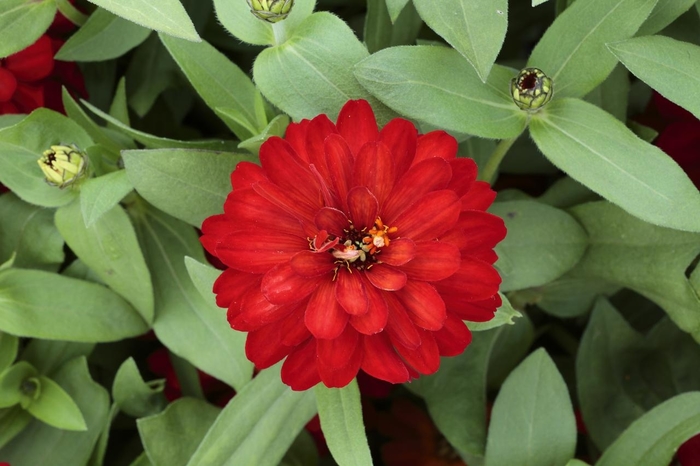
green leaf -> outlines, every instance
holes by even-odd
[[[272,24],[258,19],[251,12],[247,2],[243,1],[214,0],[216,15],[221,24],[232,34],[242,41],[256,45],[273,45],[277,42]],[[296,0],[292,9],[287,18],[273,27],[284,30],[283,36],[290,37],[302,21],[312,14],[316,0]]]
[[[121,17],[145,27],[181,38],[196,42],[201,40],[182,4],[177,0],[88,0],[92,3]]]
[[[67,204],[78,195],[72,188],[61,190],[47,184],[42,171],[37,162],[44,151],[57,144],[64,143],[74,144],[83,149],[93,145],[92,141],[82,128],[66,117],[47,109],[39,108],[16,125],[0,130],[0,181],[21,198],[27,202],[45,207],[55,207]]]
[[[628,374],[636,353],[644,349],[642,336],[632,329],[624,319],[610,303],[602,299],[597,302],[582,339],[576,362],[577,390],[581,412],[591,438],[601,450],[607,448],[629,424],[644,413],[645,409],[641,406],[627,393],[624,379]]]
[[[397,18],[405,7],[406,7],[410,0],[386,0],[386,3],[388,10],[392,23],[396,22]]]
[[[700,102],[694,97],[700,94],[700,47],[696,45],[661,36],[650,36],[634,38],[629,40],[608,45],[608,49],[636,76],[673,102],[687,109],[700,119]]]
[[[104,214],[113,208],[128,194],[132,191],[133,187],[128,178],[125,170],[119,170],[99,177],[86,180],[81,186],[80,195],[80,202],[81,210],[85,226],[89,228],[93,226]]]
[[[102,286],[66,277],[52,273],[34,270],[10,269],[0,272],[0,329],[18,336],[84,342],[101,342],[114,341],[143,334],[148,330],[148,326],[134,309],[118,295]]]
[[[226,311],[212,305],[210,301],[203,298],[189,277],[183,258],[188,255],[201,262],[205,261],[197,235],[193,228],[152,208],[148,208],[139,215],[137,226],[139,235],[153,279],[156,314],[154,329],[157,336],[172,352],[190,362],[203,371],[239,390],[249,381],[252,375],[252,364],[240,368],[235,361],[240,361],[243,350],[242,335],[231,329],[226,320]]]
[[[221,276],[221,271],[209,265],[206,265],[190,257],[185,257],[185,266],[190,277],[197,290],[209,306],[211,311],[214,315],[223,311],[216,304],[216,298],[213,292],[214,282]],[[235,368],[238,374],[237,379],[236,388],[240,388],[252,378],[254,367],[245,355],[245,346],[246,334],[241,332],[227,330],[231,350],[228,354],[229,359],[227,364]]]
[[[466,322],[468,327],[472,331],[484,331],[499,327],[503,325],[511,325],[515,324],[514,318],[522,317],[521,313],[513,308],[507,297],[501,293],[499,293],[502,300],[502,304],[496,311],[495,315],[491,320],[484,322]]]
[[[221,413],[201,443],[188,464],[190,466],[221,464],[236,465],[240,464],[277,465],[302,428],[316,413],[316,400],[312,391],[293,391],[280,381],[280,364],[271,368],[263,370],[230,401]]]
[[[13,335],[1,332],[0,333],[0,374],[12,364],[17,356],[19,343],[19,339]]]
[[[504,383],[494,403],[489,430],[485,466],[509,466],[515,464],[545,464],[558,465],[563,464],[574,456],[576,444],[576,424],[572,405],[565,382],[553,362],[544,349],[539,349],[526,358],[510,375]]]
[[[461,0],[449,2],[436,2],[432,0],[414,0],[414,4],[420,15],[427,25],[454,47],[474,68],[482,82],[486,82],[492,67],[503,43],[508,25],[508,0],[496,0],[483,2],[467,0]]]
[[[242,141],[255,135],[266,126],[267,122],[264,113],[257,112],[256,108],[262,104],[260,94],[247,75],[224,55],[206,42],[194,43],[174,38],[161,34],[160,39],[195,89],[209,107],[213,109],[221,107],[232,108],[241,114],[247,125],[243,126],[231,119],[223,118],[225,123]],[[254,128],[254,132],[249,132],[248,127]]]
[[[62,102],[69,118],[81,126],[90,136],[95,142],[99,144],[116,157],[122,148],[135,148],[133,141],[125,137],[119,133],[111,132],[106,128],[100,126],[93,120],[86,113],[74,99],[65,87],[62,90]]]
[[[21,433],[22,431],[33,419],[31,415],[19,405],[13,407],[8,409],[0,409],[0,450],[11,440]]]
[[[514,70],[496,65],[491,71],[487,83],[483,84],[474,70],[458,52],[447,47],[431,46],[413,46],[409,47],[394,47],[377,52],[355,66],[355,75],[361,84],[385,104],[405,116],[448,130],[490,138],[509,138],[517,136],[526,126],[526,115],[513,102],[508,91],[510,80],[515,74]]]
[[[679,327],[700,341],[700,300],[685,276],[686,269],[700,253],[700,235],[653,226],[634,218],[615,206],[605,202],[598,202],[577,206],[570,211],[589,233],[590,246],[576,268],[571,271],[572,277],[603,280],[615,285],[632,289],[661,306]]]
[[[432,375],[424,376],[404,386],[424,397],[431,417],[440,431],[452,445],[462,453],[483,457],[486,444],[486,377],[489,358],[497,336],[502,332],[502,328],[489,331],[474,333],[472,342],[462,354],[454,357],[442,358],[439,371]]]
[[[27,116],[23,114],[7,114],[5,115],[0,115],[0,130],[14,125],[18,123]]]
[[[102,427],[107,420],[109,408],[109,396],[106,390],[91,379],[85,358],[76,358],[63,366],[55,375],[53,379],[77,405],[87,425],[87,430],[83,432],[68,431],[52,427],[37,420],[32,421],[23,431],[2,449],[2,459],[14,465],[82,465],[86,464],[97,441]]]
[[[268,139],[273,136],[282,137],[285,133],[286,129],[290,122],[288,115],[280,114],[271,120],[265,129],[259,134],[241,142],[238,146],[239,148],[247,150],[252,154],[257,155],[262,144]]]
[[[56,225],[68,245],[79,258],[100,277],[102,281],[134,306],[146,322],[151,323],[154,315],[153,292],[150,275],[129,217],[120,206],[116,206],[107,212],[90,227],[85,227],[79,201],[58,209],[55,216]]]
[[[64,249],[64,241],[54,224],[53,217],[53,211],[25,203],[13,194],[9,193],[0,197],[0,242],[0,262],[4,262],[14,255],[13,267],[20,268],[30,268],[51,271],[56,271],[65,259]]]
[[[407,4],[401,11],[399,16],[392,20],[385,0],[367,0],[367,14],[365,18],[363,37],[364,42],[369,52],[373,53],[384,48],[399,45],[414,45],[423,23],[412,3]]]
[[[24,361],[20,361],[0,373],[0,408],[6,408],[11,407],[21,402],[25,399],[32,396],[24,392],[23,382],[27,379],[36,377],[37,373],[36,369],[28,363]],[[26,408],[23,402],[22,407]]]
[[[350,384],[342,388],[328,388],[322,384],[318,384],[314,389],[322,430],[328,446],[335,461],[341,466],[361,466],[372,465],[372,460],[365,432],[365,428],[362,417],[362,409],[360,401],[360,392],[355,379]]]
[[[230,175],[240,161],[254,161],[253,157],[247,155],[217,152],[176,149],[155,149],[157,150],[124,151],[122,155],[129,179],[139,194],[152,204],[167,213],[198,227],[202,224],[203,220],[212,215],[222,213],[226,197],[231,190]]]
[[[574,278],[568,274],[556,280],[539,287],[535,290],[538,295],[537,305],[549,314],[561,318],[571,318],[583,315],[590,311],[599,296],[611,296],[620,290],[619,286],[600,279]]]
[[[368,52],[349,27],[337,17],[327,12],[320,12],[309,16],[299,27],[294,35],[282,45],[266,49],[259,54],[253,68],[254,79],[259,89],[269,101],[296,120],[314,117],[322,113],[327,114],[332,120],[336,118],[342,106],[350,99],[367,99],[378,114],[378,120],[383,121],[388,119],[388,111],[359,84],[351,72],[353,66],[368,56]]]
[[[590,92],[585,98],[585,100],[599,107],[612,115],[623,123],[627,123],[628,100],[630,89],[629,73],[623,66],[618,64],[603,82]]]
[[[653,409],[632,424],[605,452],[595,466],[653,466],[669,464],[672,460],[678,447],[687,440],[700,432],[700,392],[691,392],[674,397]]]
[[[156,34],[152,34],[135,52],[126,71],[126,79],[129,83],[128,92],[128,103],[138,116],[143,117],[149,112],[159,95],[176,81],[178,75],[177,70],[178,66],[164,47]]]
[[[30,414],[45,423],[60,429],[76,431],[84,431],[88,429],[84,418],[79,408],[71,397],[55,382],[49,378],[44,376],[40,376],[40,396],[30,404],[27,409]]]
[[[196,150],[235,150],[236,144],[223,140],[208,140],[188,141],[174,140],[155,136],[130,128],[117,119],[99,109],[86,101],[82,100],[80,101],[94,113],[104,119],[117,130],[126,135],[141,143],[148,148],[184,148]]]
[[[314,439],[308,431],[304,428],[299,434],[290,448],[280,462],[278,466],[318,466],[319,461],[318,452]]]
[[[215,421],[221,410],[203,401],[191,398],[182,398],[169,405],[162,413],[143,418],[137,420],[137,426],[143,444],[149,459],[154,465],[186,466],[189,460],[206,434],[210,427]]]
[[[163,393],[165,382],[164,380],[155,381],[147,383],[143,380],[133,358],[129,357],[119,368],[115,376],[112,388],[114,400],[119,409],[130,416],[138,418],[158,414],[165,408],[168,403]]]
[[[564,211],[535,201],[522,200],[518,201],[498,202],[490,207],[490,212],[503,218],[508,232],[506,237],[496,248],[500,260],[496,264],[503,279],[501,290],[508,291],[543,285],[559,277],[575,266],[584,253],[587,243],[586,233],[576,221]]]
[[[638,36],[645,36],[657,33],[673,22],[676,19],[691,8],[696,1],[694,0],[659,0],[649,16],[639,29],[637,33]]]
[[[0,4],[0,59],[20,51],[31,45],[48,29],[54,18],[57,8],[54,0],[42,0],[29,2],[25,0],[3,0]]]
[[[87,22],[74,34],[68,39],[55,56],[56,60],[69,61],[103,61],[119,57],[140,44],[147,38],[152,31],[115,15],[104,9],[98,8],[89,18]]]
[[[122,123],[128,126],[130,125],[130,121],[127,101],[126,92],[126,78],[122,77],[119,81],[114,97],[110,106],[110,115],[118,120]]]
[[[575,99],[564,99],[550,103],[544,111],[530,122],[531,134],[536,143],[549,160],[573,178],[630,213],[650,223],[688,231],[700,231],[700,217],[694,215],[700,208],[700,193],[680,167],[669,157],[659,149],[639,139],[623,124],[607,113],[591,104]]]
[[[48,340],[44,339],[32,339],[22,352],[21,359],[26,361],[33,365],[40,374],[52,377],[61,369],[63,365],[72,360],[79,357],[89,357],[96,344]]]
[[[617,60],[605,49],[605,44],[632,37],[649,15],[658,0],[580,0],[575,2],[562,13],[547,30],[533,51],[528,62],[528,66],[540,68],[554,81],[554,97],[582,97],[603,81],[615,66]]]

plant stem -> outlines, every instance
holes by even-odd
[[[61,14],[74,24],[78,26],[84,25],[88,18],[88,15],[86,15],[81,12],[73,5],[67,0],[56,0],[57,7]]]
[[[275,45],[278,46],[284,43],[287,39],[287,35],[285,25],[284,26],[285,21],[283,20],[272,24],[272,28],[274,35]]]
[[[489,157],[485,166],[480,175],[480,179],[491,184],[494,180],[493,179],[505,155],[518,138],[519,135],[513,138],[501,140]]]

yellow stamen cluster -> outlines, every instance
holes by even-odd
[[[378,217],[375,221],[375,226],[368,231],[368,236],[365,236],[362,241],[370,248],[366,251],[371,255],[376,254],[379,250],[379,248],[389,246],[390,242],[389,234],[395,233],[399,230],[395,227],[389,227],[383,224],[382,220]]]

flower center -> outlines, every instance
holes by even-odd
[[[377,256],[382,250],[390,245],[391,240],[390,235],[397,233],[397,228],[386,226],[378,216],[373,227],[368,229],[357,230],[352,223],[344,231],[343,238],[332,238],[324,231],[320,232],[310,243],[311,249],[318,252],[329,251],[336,260],[337,268],[346,267],[349,271],[351,266],[359,270],[368,269],[375,263],[379,262]]]

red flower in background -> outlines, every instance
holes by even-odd
[[[45,35],[41,36],[35,43],[23,50],[0,60],[0,114],[29,113],[40,106],[63,112],[61,89],[64,85],[72,94],[87,98],[87,93],[82,75],[76,63],[55,61],[53,57],[64,43],[61,37],[76,28],[58,12],[52,25]]]
[[[201,243],[228,267],[214,285],[218,306],[228,308],[228,320],[233,329],[249,332],[245,354],[261,370],[285,358],[281,379],[295,390],[308,389],[321,381],[329,387],[345,387],[361,370],[381,380],[398,384],[439,369],[440,356],[460,355],[472,338],[463,320],[490,321],[501,302],[497,293],[501,279],[492,264],[498,259],[492,248],[506,235],[502,219],[485,212],[496,196],[487,183],[476,181],[477,168],[472,159],[456,158],[457,143],[448,133],[437,131],[419,136],[413,124],[403,119],[392,120],[380,132],[367,101],[350,101],[342,108],[336,125],[324,115],[289,126],[285,139],[272,137],[260,149],[261,166],[240,162],[231,176],[233,189],[224,206],[224,214],[211,217],[203,223]]]
[[[700,434],[691,438],[680,446],[677,452],[677,458],[681,466],[700,466]]]
[[[652,99],[640,122],[654,128],[659,134],[654,144],[675,160],[688,175],[698,188],[700,188],[700,121],[689,112],[666,99],[658,93],[654,92]]]

